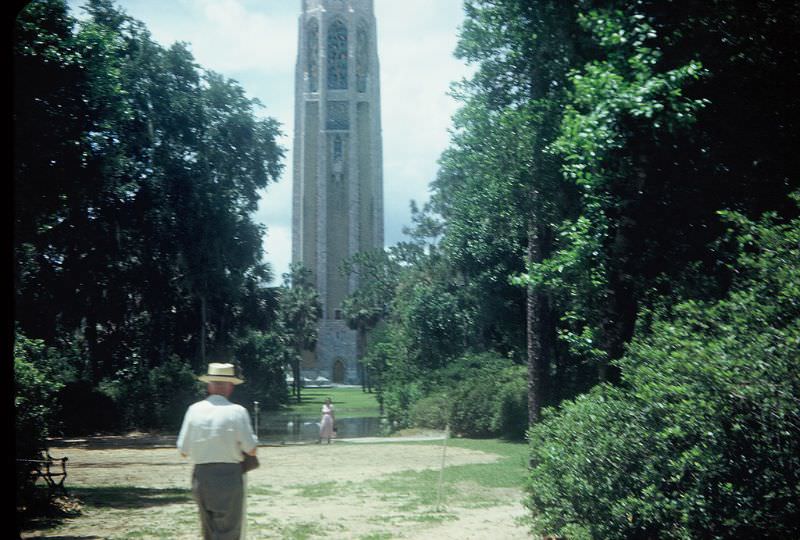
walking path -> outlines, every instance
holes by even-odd
[[[473,539],[512,540],[530,538],[522,521],[526,514],[520,489],[490,488],[471,482],[451,482],[439,504],[435,479],[442,463],[442,445],[403,444],[412,441],[443,439],[432,434],[421,436],[336,440],[331,444],[314,444],[263,446],[259,451],[261,467],[248,474],[248,535],[251,540],[316,538],[349,539]],[[129,538],[197,540],[196,509],[188,490],[192,464],[178,455],[173,438],[134,433],[127,437],[98,437],[53,441],[52,455],[69,455],[68,488],[82,500],[81,516],[23,531],[22,538],[102,538],[108,540]],[[448,445],[446,455],[446,467],[490,464],[502,458],[498,454]]]
[[[177,435],[165,435],[134,432],[126,435],[112,435],[71,438],[54,438],[47,441],[51,448],[156,448],[175,447]],[[422,435],[391,436],[385,437],[361,437],[336,439],[336,442],[357,443],[375,443],[444,440],[444,434],[436,432],[430,432]],[[307,441],[296,443],[274,444],[265,443],[258,445],[262,447],[287,446],[317,444],[317,441]]]

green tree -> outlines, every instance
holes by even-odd
[[[71,377],[69,364],[55,349],[47,347],[42,340],[30,339],[20,332],[16,332],[14,343],[14,403],[15,425],[15,454],[18,459],[41,459],[42,453],[47,450],[46,438],[58,430],[57,419],[58,411],[54,404],[57,393]]]
[[[548,289],[560,305],[559,335],[574,355],[599,367],[599,380],[603,380],[609,360],[619,357],[631,338],[639,310],[666,295],[675,299],[720,297],[731,278],[719,263],[721,246],[715,244],[723,229],[716,210],[734,207],[753,217],[769,207],[790,215],[786,195],[793,184],[794,157],[784,150],[799,141],[778,118],[793,118],[798,100],[784,92],[785,83],[762,85],[765,77],[779,82],[798,66],[798,58],[785,43],[786,36],[796,34],[797,11],[774,5],[772,11],[723,1],[710,7],[688,6],[666,12],[658,3],[645,2],[617,9],[603,5],[580,11],[577,22],[595,45],[595,56],[571,73],[569,98],[558,137],[550,149],[563,159],[563,177],[578,189],[578,211],[561,222],[551,258],[533,265],[523,281]],[[732,96],[761,96],[761,87],[770,96],[747,101],[746,114],[735,113],[741,106]],[[767,132],[775,133],[774,147],[746,143],[747,136],[763,140]],[[770,166],[755,173],[754,166],[769,162]],[[765,59],[754,65],[752,58]]]
[[[55,342],[61,325],[72,325],[77,317],[64,313],[74,302],[65,302],[65,287],[61,280],[66,265],[71,261],[68,243],[78,238],[70,238],[69,231],[80,227],[73,219],[82,197],[80,184],[69,180],[81,176],[85,133],[89,128],[89,108],[85,98],[89,84],[83,59],[74,35],[76,21],[68,16],[65,3],[60,1],[33,2],[18,14],[14,28],[14,106],[13,115],[14,137],[14,246],[16,318],[30,335]]]
[[[282,325],[293,350],[291,365],[294,379],[293,392],[298,402],[301,398],[301,375],[300,368],[302,357],[304,351],[312,351],[315,347],[318,335],[318,321],[322,314],[322,308],[319,296],[313,284],[311,271],[299,263],[292,263],[288,273],[283,275],[284,284],[281,288],[279,298],[280,305],[279,312]]]
[[[785,223],[773,213],[756,224],[740,214],[726,213],[722,216],[736,226],[738,255],[731,266],[737,276],[728,295],[717,301],[690,300],[654,310],[620,361],[622,386],[615,387],[605,384],[547,414],[545,421],[530,430],[532,461],[528,490],[535,532],[579,538],[790,538],[800,534],[800,507],[798,501],[800,438],[798,351],[800,336],[800,219]]]
[[[259,103],[246,97],[239,84],[197,66],[185,43],[164,48],[154,42],[143,24],[129,17],[108,0],[90,0],[85,7],[88,16],[79,22],[69,16],[64,1],[46,0],[29,3],[14,22],[14,188],[15,315],[21,331],[63,351],[80,350],[85,359],[77,377],[122,396],[118,383],[145,380],[150,371],[172,362],[175,355],[198,372],[208,352],[229,351],[251,327],[267,333],[275,322],[276,303],[264,297],[262,284],[269,280],[269,269],[261,260],[263,229],[252,221],[261,190],[280,176],[283,151],[277,144],[278,126],[273,119],[255,119],[254,112]]]
[[[597,11],[581,15],[581,22],[607,54],[607,59],[589,62],[572,79],[573,93],[562,124],[561,133],[553,148],[563,156],[565,177],[581,189],[581,211],[576,217],[562,222],[558,251],[548,262],[532,269],[552,277],[551,285],[568,284],[561,297],[567,298],[562,336],[576,354],[582,354],[598,365],[600,380],[605,380],[608,359],[620,357],[624,345],[630,338],[641,293],[636,290],[646,283],[642,274],[655,251],[641,241],[643,227],[663,227],[656,210],[650,208],[646,216],[641,214],[639,205],[650,205],[650,199],[666,190],[679,191],[679,186],[670,183],[655,191],[647,189],[646,184],[651,177],[648,162],[660,158],[664,144],[686,135],[704,101],[686,97],[684,88],[704,73],[697,61],[665,71],[659,60],[661,54],[653,40],[653,28],[643,17],[615,11]],[[671,245],[667,240],[658,249]]]
[[[464,118],[477,123],[467,128],[467,142],[480,131],[468,132],[483,125],[488,127],[476,174],[484,173],[489,189],[480,194],[480,202],[487,208],[492,195],[515,194],[514,198],[505,200],[505,204],[513,204],[508,222],[513,235],[524,235],[524,259],[532,265],[549,256],[551,249],[552,224],[559,220],[559,203],[561,199],[559,164],[547,149],[556,136],[563,108],[566,77],[574,62],[575,34],[575,4],[560,2],[508,0],[504,1],[470,1],[464,4],[467,16],[460,37],[456,55],[477,65],[476,75],[461,88],[468,103]],[[538,420],[553,354],[550,300],[543,290],[527,283],[525,305],[528,376],[529,413],[531,423]],[[473,169],[467,164],[459,169],[466,175],[473,174]]]
[[[251,329],[235,340],[234,354],[247,383],[238,388],[235,397],[237,401],[249,407],[253,401],[258,401],[261,410],[275,410],[288,401],[288,394],[285,375],[285,365],[291,365],[294,355],[294,351],[280,325],[275,325],[268,332]]]
[[[365,360],[367,349],[368,334],[390,314],[392,301],[399,277],[399,267],[391,252],[379,251],[358,253],[344,262],[342,270],[345,275],[355,277],[359,285],[355,292],[348,296],[342,304],[342,311],[349,327],[357,332],[357,354],[361,371],[362,389],[372,391],[372,370]]]

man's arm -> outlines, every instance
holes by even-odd
[[[189,411],[187,411],[184,417],[180,431],[178,436],[176,445],[179,451],[181,456],[185,458],[189,456],[188,440],[189,424]]]
[[[241,408],[242,414],[241,418],[242,422],[240,434],[242,439],[240,443],[244,453],[254,456],[256,455],[258,442],[257,436],[253,433],[252,425],[248,411],[245,408]],[[251,450],[243,450],[247,448]]]

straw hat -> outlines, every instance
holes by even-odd
[[[208,370],[207,374],[198,377],[199,380],[205,382],[230,382],[236,385],[243,383],[243,380],[235,376],[235,369],[233,364],[227,363],[210,363],[208,366]]]

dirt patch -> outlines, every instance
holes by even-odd
[[[363,539],[418,538],[422,539],[465,538],[520,539],[528,537],[525,527],[517,522],[525,514],[521,502],[522,494],[516,490],[486,490],[486,504],[476,504],[474,493],[469,494],[470,503],[464,507],[458,497],[451,496],[445,501],[418,500],[383,486],[380,481],[395,479],[397,474],[410,471],[439,470],[443,453],[438,445],[419,445],[406,443],[356,444],[338,441],[330,445],[297,445],[259,448],[260,468],[248,474],[247,523],[249,538],[344,538]],[[79,447],[63,446],[54,452],[69,456],[68,486],[85,501],[82,515],[53,528],[23,532],[23,538],[52,536],[108,539],[135,538],[193,539],[198,537],[196,510],[189,493],[190,463],[180,457],[174,447],[140,447],[127,443],[118,448],[76,443]],[[487,463],[500,459],[496,454],[451,447],[447,451],[447,466]]]

